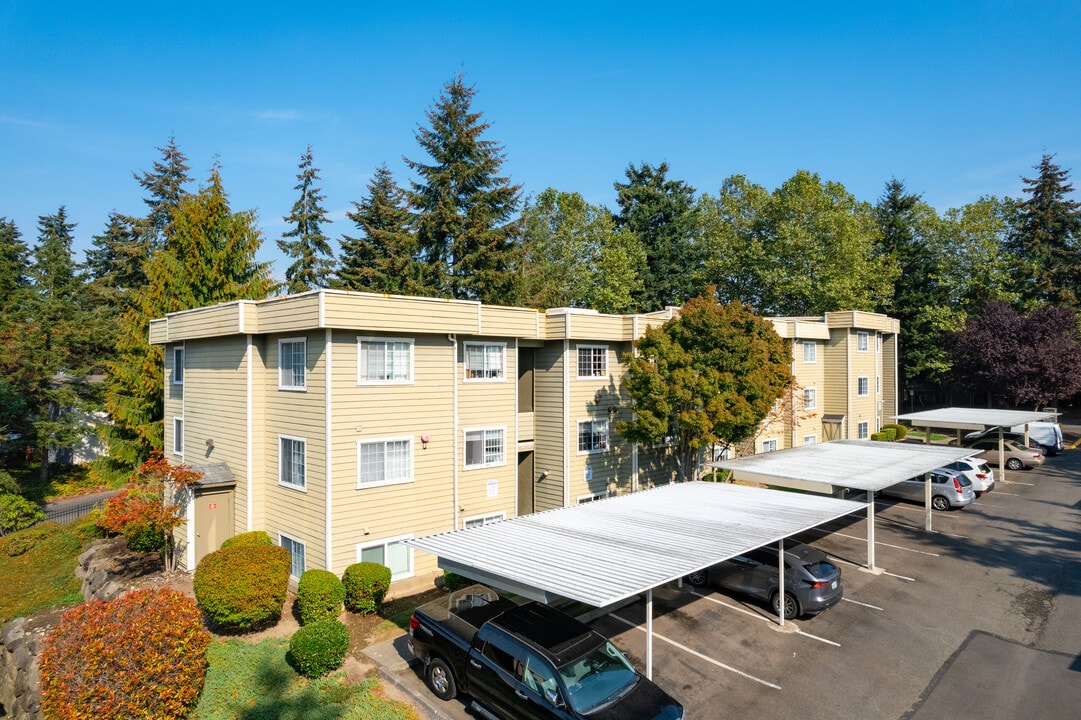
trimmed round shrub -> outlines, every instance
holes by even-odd
[[[345,593],[341,580],[332,572],[320,569],[311,569],[303,573],[298,584],[296,603],[300,625],[306,625],[328,619],[337,619],[342,609]]]
[[[304,677],[315,678],[342,666],[349,643],[349,629],[337,619],[326,619],[299,628],[290,639],[290,662]]]
[[[351,612],[368,615],[379,611],[391,581],[391,572],[389,568],[380,564],[371,562],[360,562],[348,566],[343,575],[342,582],[345,593],[345,607]]]
[[[258,530],[239,534],[225,540],[221,545],[221,549],[226,549],[232,547],[273,546],[274,544],[269,534],[264,530]]]
[[[884,431],[888,429],[892,429],[895,431],[897,440],[903,440],[907,435],[909,429],[907,426],[900,424],[894,424],[886,424],[882,426],[881,430]]]
[[[45,514],[37,504],[19,495],[5,493],[0,495],[0,536],[28,528],[45,519]]]
[[[134,591],[109,602],[89,601],[66,612],[45,638],[40,663],[41,706],[45,717],[57,720],[117,720],[140,717],[168,720],[187,718],[200,696],[207,668],[206,652],[211,639],[194,601],[182,592],[167,589]]]
[[[288,550],[279,546],[252,546],[227,548],[209,553],[198,563],[193,578],[193,588],[198,605],[208,620],[224,630],[244,632],[259,627],[271,625],[280,619],[289,583],[290,559]]]

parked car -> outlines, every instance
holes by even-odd
[[[840,601],[844,595],[840,568],[829,561],[827,555],[814,547],[797,543],[785,548],[785,590],[783,597],[785,619],[820,613]],[[686,577],[687,581],[693,585],[713,585],[740,592],[768,602],[774,613],[778,613],[782,595],[778,591],[778,552],[776,546],[766,546],[729,559]]]
[[[1005,455],[1005,465],[1007,469],[1016,470],[1041,466],[1045,460],[1044,456],[1039,450],[1032,448],[1027,448],[1016,442],[1009,440],[1003,440]],[[999,442],[997,437],[978,440],[966,446],[976,451],[975,457],[986,460],[990,464],[999,465]]]
[[[961,472],[953,470],[939,469],[931,471],[931,504],[934,509],[942,511],[963,507],[972,503],[975,498],[972,482]],[[881,490],[882,494],[920,502],[925,501],[925,480],[921,475],[901,482]]]
[[[648,720],[681,720],[684,716],[683,706],[635,669],[625,655],[608,640],[582,622],[538,602],[519,603],[503,597],[487,586],[473,585],[416,608],[409,624],[409,647],[423,665],[427,685],[439,699],[449,700],[464,692],[472,701],[471,709],[480,717],[499,717],[508,720],[622,720],[627,717]]]
[[[1033,422],[1028,424],[1028,446],[1039,449],[1046,456],[1056,455],[1064,449],[1064,444],[1061,426],[1056,422]],[[1025,424],[1014,426],[1004,433],[1004,438],[1012,440],[1023,446],[1024,442]],[[997,439],[998,431],[996,427],[987,430],[970,433],[965,436],[966,440],[972,442],[983,439]]]
[[[993,471],[984,460],[976,458],[965,458],[946,465],[941,469],[959,472],[969,479],[973,486],[973,490],[978,497],[992,490],[995,485],[995,481]]]

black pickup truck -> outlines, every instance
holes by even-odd
[[[424,666],[424,676],[431,691],[442,700],[450,700],[462,691],[470,696],[479,715],[510,720],[556,719],[561,720],[679,720],[684,717],[682,705],[635,670],[623,653],[590,627],[542,603],[508,600],[484,585],[473,585],[417,608],[410,621],[410,648]]]

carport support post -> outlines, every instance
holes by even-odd
[[[874,515],[875,507],[874,492],[868,489],[867,515],[868,539],[867,537],[868,546],[867,550],[868,562],[868,570],[875,571],[875,534]]]
[[[1000,479],[1005,484],[1006,472],[1005,454],[1004,443],[1004,427],[1000,425],[998,428],[999,462],[1000,474]]]
[[[785,595],[784,572],[784,542],[783,538],[778,541],[778,576],[779,580],[778,593],[778,603],[779,607],[778,611],[780,627],[784,627],[785,621]]]
[[[646,675],[647,679],[652,680],[652,652],[653,630],[653,597],[652,588],[647,590],[646,601],[646,630],[647,634],[646,643]]]
[[[931,474],[926,472],[924,476],[925,488],[925,530],[929,533],[932,529],[932,506],[931,502],[932,498],[931,479]]]

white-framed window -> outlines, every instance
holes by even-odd
[[[357,441],[358,488],[372,487],[412,482],[413,478],[413,441],[411,437],[369,441]]]
[[[809,445],[813,445],[817,443],[817,438],[816,434],[803,435],[803,445],[805,446]]]
[[[184,379],[185,347],[173,347],[172,384],[183,385]]]
[[[803,363],[817,363],[817,343],[813,341],[805,340],[802,342],[803,354]]]
[[[298,581],[305,571],[305,543],[280,533],[279,534],[279,545],[287,549],[290,554],[290,576]]]
[[[588,419],[577,421],[577,453],[582,454],[600,452],[608,449],[609,441],[608,420]]]
[[[804,388],[803,393],[803,410],[812,410],[816,408],[816,388]]]
[[[290,390],[305,390],[306,354],[306,338],[301,338],[279,339],[279,389]]]
[[[299,489],[306,489],[306,440],[299,438],[281,435],[279,439],[279,484]]]
[[[505,365],[506,343],[474,343],[466,342],[464,346],[465,364],[465,381],[505,381]]]
[[[180,417],[174,417],[173,422],[173,454],[182,456],[184,448],[184,420]]]
[[[857,331],[857,352],[867,352],[869,349],[868,332],[864,331]]]
[[[413,539],[413,534],[391,538],[375,542],[357,545],[357,562],[374,562],[388,567],[392,574],[391,580],[395,581],[413,576],[413,550],[402,541]]]
[[[881,394],[881,376],[876,376],[876,394]]]
[[[778,439],[766,439],[762,441],[762,453],[773,452],[778,449]]]
[[[580,505],[605,499],[609,496],[607,492],[602,492],[600,493],[591,494],[578,497],[576,502]]]
[[[577,350],[577,375],[579,379],[607,377],[608,373],[607,367],[608,351],[607,346],[594,346],[578,345]]]
[[[358,384],[407,384],[413,382],[413,339],[358,337]]]
[[[863,440],[868,439],[869,435],[869,421],[861,421],[857,423],[857,439]]]
[[[505,513],[501,512],[483,516],[471,517],[463,520],[463,527],[467,529],[473,527],[477,527],[502,521],[505,519]]]
[[[866,376],[859,376],[857,380],[857,395],[862,397],[869,395],[869,378]]]
[[[504,440],[505,432],[503,428],[469,430],[465,431],[465,468],[472,468],[485,467],[504,464],[505,460],[505,444]]]

